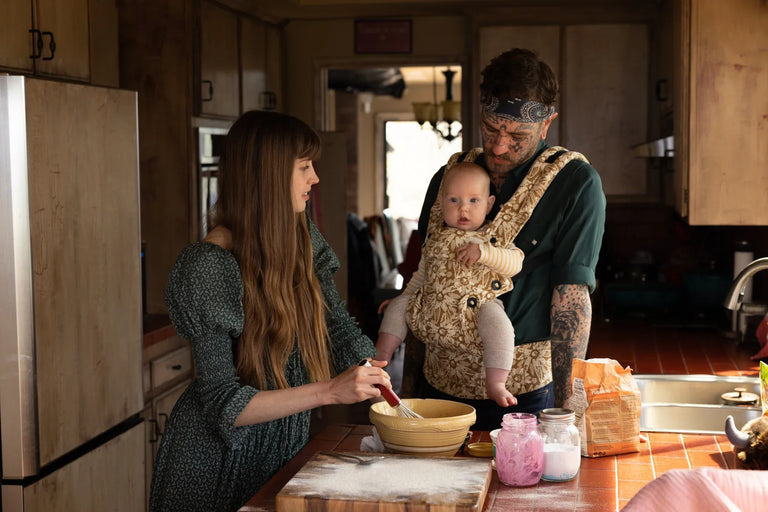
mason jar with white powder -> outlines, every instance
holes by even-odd
[[[543,441],[543,450],[544,454],[542,480],[554,482],[562,482],[571,480],[576,477],[580,467],[580,437],[578,429],[575,425],[575,412],[569,409],[557,408],[547,408],[540,412],[540,422],[538,427]]]

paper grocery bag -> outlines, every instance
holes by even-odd
[[[564,407],[575,411],[575,423],[580,432],[582,456],[597,457],[625,453],[638,452],[640,448],[639,433],[641,406],[641,394],[630,368],[622,368],[618,362],[612,359],[597,358],[585,360],[574,358],[571,377],[572,395],[564,402]]]

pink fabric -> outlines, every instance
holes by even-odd
[[[763,512],[768,510],[768,471],[730,470],[715,468],[701,468],[693,470],[671,470],[645,485],[627,504],[622,510],[628,512]]]

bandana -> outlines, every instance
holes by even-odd
[[[483,108],[486,112],[493,113],[501,117],[509,119],[516,122],[535,123],[543,122],[548,119],[554,114],[555,110],[554,105],[549,107],[542,103],[536,101],[517,98],[505,99],[501,99],[491,96],[483,98]]]

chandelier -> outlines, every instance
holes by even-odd
[[[413,109],[416,120],[423,126],[427,126],[431,128],[443,139],[450,142],[459,136],[462,130],[461,119],[461,102],[453,100],[453,78],[456,72],[448,68],[442,72],[446,82],[446,99],[438,103],[437,98],[436,69],[433,66],[433,102],[413,102]]]

